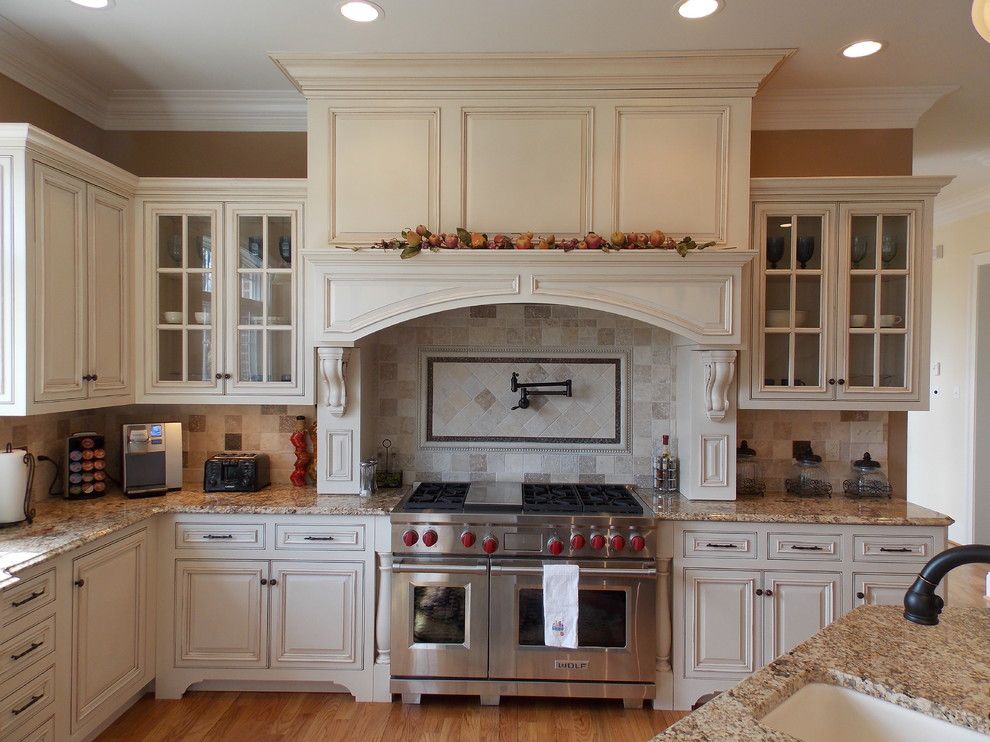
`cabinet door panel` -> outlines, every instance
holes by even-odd
[[[259,668],[267,666],[267,641],[268,601],[267,590],[260,581],[268,579],[268,562],[231,560],[177,560],[176,565],[176,593],[175,662],[178,667],[202,666],[224,668],[240,667]]]
[[[127,199],[89,185],[87,202],[88,242],[88,299],[89,313],[88,372],[96,377],[90,384],[90,397],[125,396],[129,392],[130,380],[129,334],[131,313],[128,295],[130,251],[128,223],[131,215]]]
[[[347,667],[358,669],[362,666],[361,645],[363,605],[362,589],[364,564],[360,562],[273,562],[272,573],[275,583],[272,589],[272,667]]]
[[[146,533],[142,531],[73,561],[73,637],[71,718],[73,731],[95,716],[104,702],[109,702],[108,709],[119,700],[111,698],[132,683],[143,682],[146,663],[146,626],[147,558]]]
[[[841,575],[836,573],[766,572],[764,578],[764,604],[765,608],[763,653],[765,664],[789,651],[837,619],[840,596]]]
[[[685,666],[687,674],[692,677],[710,677],[713,673],[741,675],[753,672],[756,668],[757,617],[755,611],[756,590],[760,583],[761,573],[757,571],[698,569],[687,569],[685,573],[685,595],[686,605],[685,628]]]
[[[870,574],[860,573],[854,575],[853,581],[855,594],[853,604],[855,608],[861,605],[879,605],[902,606],[905,593],[913,583],[918,574]]]
[[[40,401],[83,399],[87,393],[82,375],[89,373],[84,367],[86,314],[85,293],[86,282],[85,243],[86,184],[81,180],[40,164],[35,166],[35,234],[36,254],[34,291],[36,299],[35,334],[36,385],[35,400]]]

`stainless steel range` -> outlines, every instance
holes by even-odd
[[[621,698],[632,708],[655,695],[655,662],[656,534],[652,510],[628,487],[621,485],[488,483],[422,483],[392,512],[393,585],[391,627],[391,689],[410,703],[418,703],[423,693],[478,694],[483,704],[497,704],[501,695],[540,695]],[[544,563],[572,563],[580,566],[578,649],[544,646],[542,578]]]

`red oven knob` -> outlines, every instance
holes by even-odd
[[[403,542],[407,547],[411,547],[417,543],[418,539],[418,535],[414,530],[408,530],[403,533],[402,538]]]
[[[613,551],[620,551],[624,549],[625,543],[625,538],[617,534],[612,536],[610,543],[611,547]]]
[[[498,542],[496,538],[489,535],[484,538],[482,543],[482,547],[485,553],[490,554],[494,553],[498,547]]]
[[[634,552],[640,552],[645,548],[646,544],[645,539],[641,535],[637,534],[633,535],[630,541],[630,546]]]
[[[603,535],[599,534],[594,534],[591,538],[591,547],[595,550],[600,551],[605,547],[606,543],[606,539]]]
[[[423,543],[426,547],[430,547],[434,546],[437,542],[438,538],[437,534],[434,530],[430,529],[424,533],[422,539]]]
[[[580,534],[573,534],[570,540],[571,548],[574,550],[579,550],[584,548],[586,544],[586,541],[584,536]]]
[[[460,536],[460,540],[462,544],[465,548],[469,548],[474,545],[476,541],[476,537],[472,532],[468,531],[464,531]]]
[[[554,556],[558,556],[562,553],[563,549],[563,543],[559,538],[553,537],[548,542],[548,549],[550,553]]]

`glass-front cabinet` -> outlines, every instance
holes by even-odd
[[[749,358],[741,374],[740,405],[756,407],[867,409],[928,409],[928,315],[930,304],[931,208],[937,188],[922,181],[937,179],[889,178],[864,187],[853,179],[823,179],[822,191],[832,196],[840,184],[853,190],[848,200],[812,200],[812,186],[799,179],[753,179],[754,197],[767,196],[754,202],[753,246],[758,255],[753,272]],[[894,192],[911,187],[915,198],[882,199],[883,184],[888,179]],[[871,201],[854,191],[856,185],[880,197]],[[794,192],[808,200],[787,200]]]
[[[151,333],[146,352],[146,390],[147,394],[178,396],[187,395],[276,396],[301,394],[302,388],[297,338],[298,312],[296,297],[298,274],[294,253],[300,238],[301,208],[299,204],[185,203],[181,204],[148,204],[145,211],[146,233],[154,268],[149,272],[147,304]]]

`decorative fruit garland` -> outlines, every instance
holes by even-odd
[[[401,259],[414,257],[426,249],[433,252],[449,249],[527,250],[531,249],[572,251],[577,250],[598,250],[608,253],[621,250],[636,249],[652,249],[675,250],[683,257],[691,250],[700,250],[712,246],[716,242],[697,243],[689,235],[677,242],[658,229],[648,234],[635,232],[627,233],[615,231],[608,240],[591,231],[583,239],[572,238],[559,241],[551,234],[536,238],[533,232],[527,232],[512,236],[499,233],[490,239],[486,233],[470,232],[463,228],[457,228],[456,233],[433,233],[423,224],[414,229],[402,230],[401,238],[395,238],[371,245],[372,249],[401,249]]]

